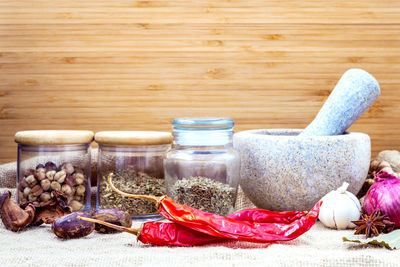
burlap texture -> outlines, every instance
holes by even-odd
[[[342,243],[342,236],[350,235],[353,230],[339,231],[326,229],[319,221],[310,231],[295,240],[287,242],[277,242],[265,244],[257,244],[232,241],[191,248],[167,247],[156,247],[142,244],[136,241],[136,237],[127,233],[108,235],[94,233],[81,239],[64,241],[59,239],[53,234],[49,225],[44,225],[27,229],[18,233],[7,231],[0,222],[0,264],[6,266],[111,266],[191,266],[216,266],[220,267],[229,266],[352,266],[399,266],[400,258],[400,251],[393,251],[379,247],[371,247],[350,243]],[[250,201],[244,197],[243,192],[240,191],[236,205],[237,209],[253,207]],[[10,168],[10,164],[0,166],[0,173],[6,173],[5,169]],[[7,179],[1,179],[0,187],[5,187],[1,182],[6,181],[9,186]],[[0,188],[0,192],[5,192],[8,188]],[[139,226],[141,222],[136,222],[134,226]],[[11,189],[15,197],[15,189]]]

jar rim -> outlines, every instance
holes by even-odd
[[[230,118],[221,118],[206,117],[202,118],[177,118],[173,120],[172,125],[173,129],[176,130],[225,130],[232,129],[234,125],[234,121]]]
[[[78,144],[84,144],[89,143],[93,141],[94,134],[92,131],[78,130],[32,130],[28,131],[20,131],[16,133],[14,139],[16,143],[23,145],[55,145]]]

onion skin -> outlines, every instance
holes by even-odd
[[[364,201],[363,208],[365,212],[368,216],[372,214],[376,209],[380,210],[382,214],[388,216],[391,221],[395,223],[395,228],[400,228],[400,179],[386,172],[382,171],[375,175],[375,183],[371,186],[366,195]]]

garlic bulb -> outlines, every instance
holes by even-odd
[[[346,191],[349,185],[348,183],[344,182],[343,185],[336,190],[332,191],[325,195],[322,199],[323,203],[320,209],[319,219],[326,227],[338,229],[354,228],[356,226],[350,221],[354,221],[359,219],[361,212],[361,206],[359,200],[350,192]]]

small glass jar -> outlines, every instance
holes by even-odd
[[[67,198],[68,204],[73,211],[82,210],[89,210],[91,205],[90,189],[91,171],[91,155],[90,146],[93,139],[94,133],[90,131],[72,131],[47,130],[43,131],[23,131],[15,133],[15,141],[18,145],[17,182],[18,193],[17,198],[18,203],[23,204],[27,202],[32,202],[36,207],[40,206],[44,206],[51,201],[55,191],[61,191]]]
[[[234,123],[232,119],[222,118],[184,118],[182,119],[175,119],[172,124],[173,128],[173,135],[174,139],[172,148],[168,154],[165,163],[165,169],[167,188],[167,195],[179,203],[184,204],[205,211],[222,215],[226,215],[231,214],[234,210],[240,176],[239,172],[240,164],[240,159],[238,153],[233,150],[232,141]]]
[[[172,136],[170,132],[135,131],[107,131],[96,133],[95,140],[99,144],[97,192],[97,209],[106,208],[116,208],[124,210],[128,212],[134,220],[148,220],[160,218],[155,206],[151,201],[124,197],[113,191],[107,182],[107,178],[110,173],[114,173],[113,180],[114,185],[121,190],[129,193],[160,196],[165,195],[166,191],[165,185],[163,161],[172,141]]]

